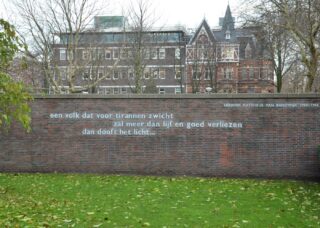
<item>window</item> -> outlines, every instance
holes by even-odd
[[[111,80],[112,79],[112,75],[110,71],[106,71],[106,75],[105,76],[106,80]]]
[[[95,49],[91,51],[91,56],[92,60],[97,60],[98,58],[98,54],[97,49],[96,51]]]
[[[166,75],[165,70],[166,69],[160,69],[159,72],[159,78],[161,79],[165,79],[165,73]]]
[[[227,30],[225,36],[226,40],[230,40],[231,36],[231,34],[229,30]]]
[[[206,52],[207,51],[203,48],[199,48],[198,51],[198,59],[201,59],[202,60],[206,58],[207,57]]]
[[[247,69],[246,68],[242,68],[241,71],[241,76],[242,80],[246,80],[247,78]]]
[[[106,88],[105,90],[105,94],[112,94],[113,93],[113,89],[111,88]]]
[[[210,69],[206,69],[205,72],[205,80],[210,80],[210,72],[211,74]]]
[[[157,49],[153,49],[155,48],[151,49],[151,53],[150,54],[152,59],[157,59],[158,58],[157,53]]]
[[[120,92],[120,88],[116,87],[114,88],[113,89],[113,93],[115,94],[119,94]]]
[[[146,48],[148,49],[145,49],[144,54],[144,59],[150,59],[150,49]]]
[[[224,79],[231,80],[233,77],[233,68],[225,68],[223,69],[224,75]]]
[[[111,59],[111,50],[105,50],[105,59]]]
[[[123,87],[121,89],[121,94],[127,94],[127,88]]]
[[[128,71],[126,70],[122,70],[121,75],[122,80],[123,79],[127,79],[128,75]]]
[[[175,79],[181,79],[181,70],[180,69],[176,69],[175,72]]]
[[[113,78],[114,80],[118,80],[119,78],[119,72],[116,70],[114,70],[113,73]]]
[[[60,73],[59,71],[61,80],[66,80],[67,78],[67,73],[66,69],[60,69]]]
[[[268,77],[267,76],[267,80],[273,80],[274,78],[274,71],[272,70],[266,69]]]
[[[226,89],[223,89],[223,93],[232,93],[232,89],[228,88],[224,88]]]
[[[201,74],[201,72],[193,71],[192,78],[194,80],[200,80]]]
[[[149,69],[145,69],[144,74],[144,79],[149,79],[150,77],[150,70]]]
[[[180,48],[176,48],[175,51],[175,59],[180,59],[181,57],[181,55]]]
[[[113,59],[118,59],[119,57],[119,49],[115,48],[117,49],[113,49]]]
[[[85,60],[89,60],[90,54],[88,50],[83,50],[82,53],[82,59]]]
[[[100,87],[98,89],[98,94],[105,94],[105,89]]]
[[[255,93],[255,88],[252,86],[251,85],[248,89],[248,93]]]
[[[230,47],[222,47],[222,59],[225,60],[233,60],[234,58],[234,48]]]
[[[157,79],[159,74],[159,69],[154,69],[152,72],[153,79]]]
[[[102,49],[98,49],[98,54],[97,52],[98,58],[98,60],[103,60],[104,58],[104,51]]]
[[[66,49],[60,49],[60,60],[64,61],[65,59],[66,61]]]
[[[249,79],[252,79],[250,80],[254,79],[254,68],[249,68]]]
[[[181,94],[181,87],[177,88],[175,88],[175,94]]]
[[[165,59],[166,55],[166,51],[165,50],[167,49],[163,48],[160,48],[159,51],[159,59]]]
[[[129,69],[128,72],[128,78],[130,79],[134,79],[134,73],[132,69]]]
[[[90,78],[90,69],[84,69],[83,74],[82,72],[82,76],[83,80],[89,80]]]
[[[120,54],[120,58],[123,59],[127,59],[128,57],[128,53],[126,49],[121,49]]]
[[[163,88],[159,88],[159,94],[165,94],[165,89]]]
[[[127,52],[129,60],[130,59],[134,58],[133,57],[133,51],[132,50],[128,50]]]
[[[98,70],[98,79],[105,77],[104,76],[104,69],[100,68]]]

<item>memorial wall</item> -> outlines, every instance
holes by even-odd
[[[32,132],[28,134],[16,125],[9,133],[0,133],[0,171],[11,172],[85,172],[116,174],[121,173],[151,175],[178,175],[279,178],[306,178],[315,179],[320,177],[320,164],[317,152],[320,142],[320,95],[250,95],[206,95],[198,96],[188,95],[174,96],[170,95],[154,96],[92,96],[88,95],[36,97],[32,105]]]

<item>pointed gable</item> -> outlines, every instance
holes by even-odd
[[[189,43],[190,45],[197,41],[200,36],[202,35],[206,35],[211,43],[216,41],[216,40],[206,20],[204,18],[202,22],[200,25],[197,29],[195,33],[191,39],[190,39]]]

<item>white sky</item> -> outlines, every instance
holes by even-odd
[[[150,0],[153,6],[156,10],[157,17],[160,17],[160,26],[164,25],[169,26],[176,25],[178,24],[193,28],[197,27],[205,17],[211,27],[218,26],[219,21],[219,17],[223,17],[225,13],[228,3],[229,2],[233,16],[237,17],[239,5],[240,0],[175,0]],[[115,7],[115,11],[121,12],[121,5],[127,5],[131,0],[112,0],[111,1],[117,3],[114,5],[118,5],[118,9]]]
[[[238,14],[238,10],[240,6],[240,0],[172,0],[150,0],[153,6],[156,10],[156,16],[160,18],[159,23],[155,26],[163,26],[184,25],[190,28],[196,28],[201,22],[204,17],[206,18],[210,26],[217,26],[219,21],[219,17],[223,17],[225,13],[229,1],[233,16],[237,18]],[[121,15],[122,11],[122,8],[127,6],[131,0],[109,0],[111,3],[111,10],[110,11],[112,15]],[[6,8],[8,7],[10,0],[0,0],[0,16],[10,20],[11,19],[15,19],[16,15],[12,13],[8,15],[6,12]]]

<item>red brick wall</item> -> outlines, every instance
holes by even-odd
[[[0,134],[0,171],[29,172],[90,172],[171,175],[192,175],[215,176],[295,178],[320,178],[320,164],[317,158],[317,148],[320,143],[320,96],[314,95],[295,96],[265,95],[230,95],[182,96],[171,96],[165,95],[157,98],[148,96],[116,97],[80,96],[36,98],[32,105],[33,132],[29,134],[25,133],[16,125],[9,134]],[[116,114],[129,114],[137,119],[117,118]],[[149,118],[149,114],[161,113],[164,119]],[[83,135],[85,129],[94,131],[95,135]],[[144,125],[142,126],[121,127],[122,121],[126,124]],[[99,135],[99,129],[102,129],[113,135]],[[94,118],[81,118],[85,111]],[[98,114],[106,114],[107,119],[97,119]],[[193,129],[187,129],[190,122],[196,123]],[[149,121],[158,126],[146,126]],[[167,124],[173,124],[168,129]],[[65,115],[73,112],[71,116]],[[121,125],[115,126],[115,122]]]

